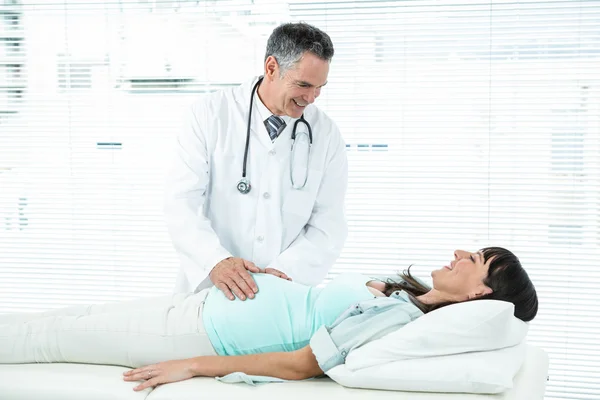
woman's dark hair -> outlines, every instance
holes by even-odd
[[[514,304],[514,316],[526,322],[531,320],[536,316],[538,308],[538,300],[536,290],[527,273],[516,256],[511,252],[501,247],[486,247],[481,250],[485,262],[491,259],[487,278],[482,282],[487,286],[492,289],[492,293],[473,300],[489,299],[506,301]],[[410,268],[400,274],[401,282],[387,280],[384,292],[388,296],[395,291],[404,290],[410,295],[412,301],[425,313],[453,303],[452,302],[430,305],[421,303],[415,297],[428,292],[432,289],[411,275]]]

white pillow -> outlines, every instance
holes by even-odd
[[[426,314],[401,328],[350,352],[345,363],[328,371],[330,377],[344,386],[377,389],[435,392],[486,393],[497,393],[512,387],[512,381],[524,359],[524,340],[529,326],[514,316],[514,305],[508,302],[493,300],[479,300],[447,306]]]
[[[526,346],[524,342],[519,345],[498,350],[466,353],[435,357],[421,358],[397,361],[352,371],[343,364],[335,367],[328,371],[327,375],[342,386],[356,388],[427,392],[497,394],[509,389],[513,386],[513,379],[518,372],[525,358]]]
[[[391,362],[414,358],[431,357],[477,351],[488,351],[517,345],[525,339],[528,329],[528,325],[514,316],[514,307],[512,303],[496,300],[479,300],[450,305],[428,313],[401,328],[350,352],[346,360],[346,367],[351,371]]]

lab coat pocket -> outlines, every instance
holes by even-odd
[[[283,236],[282,244],[283,248],[287,248],[303,231],[310,219],[317,200],[317,197],[323,174],[321,171],[309,170],[308,178],[305,186],[301,189],[290,188],[286,193],[282,206]]]
[[[317,197],[323,174],[321,171],[309,169],[306,183],[303,188],[299,189],[290,188],[286,194],[282,208],[283,212],[287,214],[291,214],[302,219],[305,224],[309,219],[315,204]]]

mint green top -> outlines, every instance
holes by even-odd
[[[259,289],[255,298],[242,301],[238,299],[231,301],[217,288],[213,287],[206,299],[203,312],[204,327],[215,350],[219,355],[237,355],[296,350],[308,345],[311,338],[320,327],[330,325],[346,310],[355,303],[375,298],[366,285],[371,278],[355,273],[347,273],[338,276],[324,287],[318,288],[296,284],[268,274],[252,274]]]

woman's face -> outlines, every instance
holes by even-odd
[[[431,275],[433,279],[433,288],[440,292],[445,294],[447,298],[456,301],[463,301],[479,297],[493,292],[483,282],[488,276],[489,265],[492,259],[485,262],[482,252],[474,253],[462,250],[456,250],[454,253],[454,258],[449,264],[438,270],[433,271]]]

